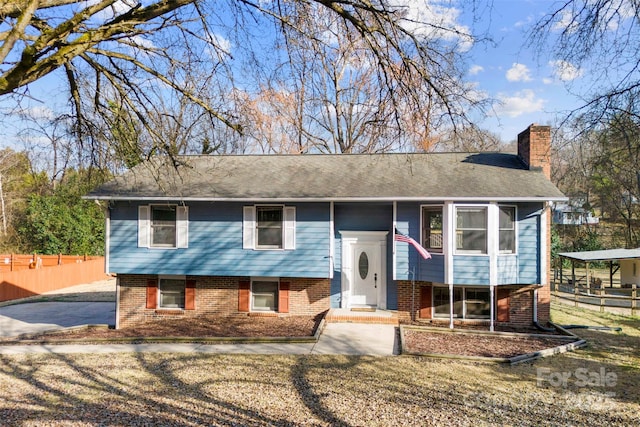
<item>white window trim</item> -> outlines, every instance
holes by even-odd
[[[250,282],[250,298],[249,296],[250,304],[250,312],[271,313],[277,313],[280,308],[278,302],[280,290],[280,277],[251,277]],[[253,296],[254,294],[253,290],[254,282],[273,282],[277,284],[277,288],[276,292],[275,299],[276,310],[269,310],[255,309]]]
[[[457,204],[454,205],[452,222],[453,228],[452,227],[453,238],[452,242],[453,246],[452,248],[455,255],[475,256],[486,257],[491,256],[491,249],[490,242],[492,230],[490,230],[491,214],[490,204]],[[464,209],[467,208],[477,208],[484,209],[486,213],[486,217],[485,230],[486,234],[485,245],[485,251],[484,253],[473,251],[468,251],[457,249],[457,236],[456,232],[457,228],[457,213],[460,208]]]
[[[263,251],[283,251],[296,249],[296,242],[297,214],[295,206],[288,206],[280,204],[257,204],[259,205],[243,206],[243,249]],[[283,211],[282,238],[282,247],[264,247],[258,246],[257,230],[257,218],[256,209],[259,207],[281,207]]]
[[[185,310],[185,307],[165,307],[161,306],[161,282],[163,279],[168,280],[183,280],[185,287],[185,305],[186,303],[186,275],[157,275],[157,293],[156,310]]]
[[[148,248],[156,250],[169,249],[179,249],[188,248],[189,234],[189,209],[187,205],[171,204],[160,204],[138,205],[138,247]],[[151,245],[151,211],[153,206],[176,206],[176,246],[162,245]]]
[[[446,235],[447,231],[445,227],[445,217],[446,213],[444,204],[426,204],[424,205],[420,205],[420,244],[432,254],[440,255],[445,253],[445,247]],[[435,210],[434,208],[440,208],[442,215],[442,248],[438,249],[435,249],[425,246],[424,237],[424,208]]]

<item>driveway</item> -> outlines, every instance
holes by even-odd
[[[46,331],[87,324],[115,324],[115,302],[33,302],[0,307],[0,337],[9,337]]]

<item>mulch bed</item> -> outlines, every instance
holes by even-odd
[[[241,316],[222,317],[218,316],[201,316],[194,318],[167,319],[145,322],[135,326],[118,329],[92,328],[86,328],[42,334],[30,335],[28,340],[45,340],[49,341],[62,340],[80,340],[89,341],[93,339],[141,338],[160,337],[236,338],[253,337],[257,338],[270,337],[309,337],[314,335],[322,316],[257,317]],[[15,337],[4,341],[16,341]]]
[[[554,338],[538,337],[510,337],[494,335],[458,333],[446,333],[408,329],[404,331],[405,348],[413,353],[459,355],[463,356],[508,358],[566,344],[567,340]]]

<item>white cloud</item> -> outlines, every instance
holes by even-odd
[[[569,62],[562,60],[549,61],[549,66],[553,68],[553,74],[555,78],[561,81],[565,82],[574,80],[582,76],[583,70],[577,67]]]
[[[231,42],[225,37],[221,35],[217,34],[213,34],[212,37],[212,41],[218,49],[222,50],[226,55],[230,55],[231,53],[232,45],[231,47]]]
[[[469,70],[469,75],[476,75],[483,71],[484,71],[484,67],[483,67],[479,65],[473,65]]]
[[[548,85],[553,83],[554,81],[553,79],[549,78],[543,78],[542,81],[543,83]]]
[[[141,35],[135,35],[129,38],[130,41],[137,46],[138,46],[144,49],[152,49],[155,47],[154,43],[150,40],[146,38]]]
[[[471,49],[474,43],[474,39],[469,27],[463,25],[458,22],[462,11],[458,8],[445,6],[436,1],[430,0],[397,0],[392,8],[402,12],[402,16],[400,19],[402,27],[416,36],[434,39],[439,39],[456,42],[458,51],[465,52]]]
[[[47,106],[43,105],[39,105],[20,110],[16,113],[22,117],[26,117],[32,119],[45,121],[54,119],[54,112]]]
[[[526,65],[518,63],[513,63],[512,67],[506,72],[506,77],[508,81],[513,82],[527,82],[532,80],[530,75],[530,71]]]
[[[565,10],[560,14],[560,19],[555,22],[552,28],[556,31],[564,31],[568,33],[572,33],[578,30],[578,22],[574,21],[574,17],[571,11]]]
[[[495,109],[499,115],[505,115],[514,118],[522,115],[523,114],[538,112],[542,110],[545,101],[537,97],[533,90],[527,89],[517,92],[510,96],[505,94],[498,94],[498,98],[500,105]]]

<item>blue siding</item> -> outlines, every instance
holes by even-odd
[[[432,259],[424,260],[410,244],[398,242],[396,245],[396,278],[399,280],[411,280],[414,273],[416,280],[444,283],[444,255],[440,254],[432,254]],[[420,208],[420,203],[398,203],[397,207],[396,222],[398,231],[407,235],[419,242],[421,241]]]
[[[518,284],[527,284],[540,283],[540,260],[539,256],[540,244],[540,214],[543,207],[541,203],[528,203],[518,205]]]
[[[490,256],[479,256],[457,255],[453,257],[453,266],[454,270],[453,279],[454,284],[479,285],[489,285],[490,277]]]
[[[189,247],[185,249],[153,249],[137,247],[138,204],[119,203],[111,210],[110,271],[117,273],[144,274],[174,274],[240,276],[318,277],[329,277],[329,226],[330,204],[324,203],[290,204],[296,207],[296,250],[243,250],[242,245],[242,207],[248,204],[236,203],[213,203],[201,202],[189,204]]]
[[[392,204],[335,203],[334,218],[335,235],[334,274],[331,285],[331,307],[336,308],[341,306],[341,267],[342,248],[340,231],[389,231],[387,249],[387,308],[392,309],[397,309],[397,288],[392,279],[392,248],[391,244],[392,232],[391,228],[393,216]]]
[[[508,284],[518,284],[518,256],[514,255],[503,255],[497,257],[497,263],[498,273],[497,284],[501,285]]]

